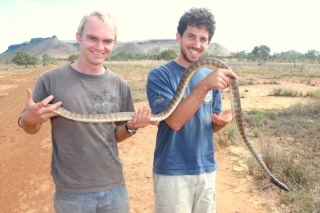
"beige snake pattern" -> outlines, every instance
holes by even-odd
[[[218,59],[212,58],[203,58],[193,63],[187,68],[182,77],[177,90],[173,98],[165,110],[157,114],[152,114],[151,119],[149,120],[159,122],[165,120],[176,108],[180,102],[184,94],[186,88],[192,76],[201,68],[208,68],[214,70],[218,68],[227,69],[232,69],[222,61]],[[254,148],[249,139],[244,129],[242,111],[239,91],[237,81],[231,77],[229,77],[230,81],[230,88],[231,104],[235,122],[240,135],[252,154],[258,162],[262,168],[267,178],[274,184],[285,191],[289,191],[288,187],[273,176],[259,155]],[[105,114],[79,114],[70,112],[66,110],[61,107],[57,108],[54,112],[65,118],[76,121],[81,122],[91,122],[95,123],[100,122],[112,122],[127,121],[132,119],[134,112],[124,112]]]

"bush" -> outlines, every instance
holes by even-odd
[[[28,68],[28,65],[32,65],[34,66],[38,64],[39,58],[38,58],[35,56],[33,56],[25,52],[19,51],[16,55],[12,60],[13,63],[18,65],[19,66],[25,66],[25,68]]]

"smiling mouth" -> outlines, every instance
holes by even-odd
[[[100,53],[92,51],[91,52],[95,55],[104,55],[106,53]]]
[[[189,50],[190,51],[192,55],[196,55],[199,54],[199,51]]]

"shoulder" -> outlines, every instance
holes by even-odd
[[[165,64],[152,69],[149,73],[148,78],[148,80],[152,80],[154,78],[172,78],[172,75],[176,73],[176,71],[181,72],[182,72],[186,69],[179,65],[173,60],[172,60]]]
[[[171,71],[169,70],[174,69],[177,64],[174,60],[172,60],[163,65],[153,68],[150,72],[150,73],[154,73],[164,71]]]
[[[69,70],[71,73],[72,69],[72,68],[70,64],[66,64],[66,65],[61,66],[53,68],[54,69],[47,70],[47,71],[40,75],[40,77],[47,77],[56,75],[67,74]]]
[[[109,69],[107,69],[108,73],[107,74],[107,78],[109,78],[111,80],[126,84],[128,83],[124,80],[124,78],[122,77],[118,74]]]
[[[66,79],[68,75],[72,72],[72,68],[70,64],[65,65],[61,66],[60,66],[46,71],[40,75],[37,81],[40,82],[48,82],[57,81],[58,79],[62,79],[62,78]]]
[[[116,73],[112,71],[109,69],[108,68],[108,73],[104,79],[104,81],[108,82],[117,87],[117,88],[121,88],[121,90],[126,91],[130,90],[130,89],[129,85],[125,79]]]

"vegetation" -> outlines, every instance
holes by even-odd
[[[280,203],[285,204],[291,212],[317,212],[320,208],[320,189],[318,185],[320,178],[320,105],[319,97],[320,90],[315,90],[303,93],[297,89],[287,88],[278,83],[273,86],[280,89],[272,91],[269,95],[273,96],[302,97],[309,97],[315,100],[306,105],[299,103],[287,109],[279,109],[275,108],[266,110],[254,109],[248,111],[244,111],[244,121],[249,138],[253,141],[255,147],[274,176],[286,184],[290,189],[290,193],[283,193],[276,195]],[[301,79],[307,79],[316,77],[320,78],[320,65],[315,68],[312,64],[305,64],[303,75],[299,72],[294,72],[292,64],[288,63],[284,64],[270,63],[264,66],[253,66],[254,62],[248,65],[248,62],[241,63],[230,61],[229,65],[243,78],[246,78],[245,85],[249,85],[249,82],[259,83],[258,81],[264,82],[278,79],[282,76],[298,76],[298,82],[302,84],[308,84],[308,81]],[[107,61],[106,66],[125,78],[128,82],[133,92],[134,101],[142,101],[146,100],[146,94],[145,89],[148,72],[153,68],[166,62],[157,60],[147,61],[130,61],[130,63],[119,61]],[[257,190],[269,190],[278,192],[278,188],[268,182],[261,171],[259,166],[254,158],[248,157],[245,161],[248,167],[248,173],[254,176],[257,186]],[[230,124],[224,128],[228,133],[228,138],[235,142],[239,142],[239,137],[234,125]],[[264,78],[254,80],[250,77],[244,77],[248,74],[260,75]],[[230,152],[229,155],[237,155]]]
[[[308,50],[305,54],[297,52],[293,50],[279,53],[273,53],[273,55],[270,54],[271,50],[268,46],[264,45],[260,45],[262,46],[255,46],[252,51],[248,53],[244,51],[237,52],[233,53],[232,52],[230,57],[223,57],[230,60],[235,59],[239,61],[251,61],[255,62],[256,61],[260,62],[260,65],[266,62],[267,61],[284,63],[285,62],[291,62],[295,63],[302,62],[310,62],[308,63],[320,62],[320,52],[315,50]]]
[[[285,63],[290,62],[294,63],[294,66],[298,66],[298,63],[307,63],[307,62],[311,63],[320,62],[320,52],[314,50],[310,50],[304,54],[294,51],[290,51],[279,53],[270,54],[271,50],[268,46],[264,45],[255,46],[251,52],[247,53],[244,51],[232,53],[230,56],[223,56],[219,55],[218,46],[216,46],[215,52],[211,54],[207,53],[206,52],[205,57],[212,57],[219,58],[223,60],[227,60],[230,61],[234,60],[239,61],[256,62],[260,65],[264,65],[267,61],[272,62],[276,62]],[[169,60],[175,58],[178,53],[174,50],[169,48],[163,51],[159,54],[135,54],[124,52],[120,52],[116,54],[112,54],[107,61],[118,61],[141,60]],[[298,69],[298,67],[294,67],[294,69]]]
[[[57,64],[58,61],[59,60],[47,54],[44,54],[42,57],[42,65],[45,66],[52,64]]]
[[[259,46],[254,47],[254,48],[251,53],[252,53],[253,57],[254,58],[264,63],[267,61],[270,55],[270,49],[269,47],[265,45],[260,45],[262,46],[257,47]]]
[[[25,52],[19,51],[17,54],[12,60],[13,63],[18,65],[19,66],[25,66],[25,68],[28,68],[29,65],[36,66],[38,64],[39,60],[40,59],[35,56],[33,56]]]
[[[68,62],[71,63],[69,62],[74,62],[79,58],[79,54],[77,55],[70,55],[67,59]]]
[[[303,93],[298,88],[291,88],[279,83],[280,77],[288,77],[290,82],[296,81],[301,84],[320,86],[315,78],[320,78],[320,66],[317,52],[311,51],[307,53],[317,56],[314,61],[291,51],[289,57],[285,54],[281,55],[282,61],[272,61],[271,55],[267,64],[258,65],[259,58],[247,62],[245,57],[241,60],[225,58],[226,61],[238,75],[240,87],[255,84],[272,84],[273,89],[269,95],[274,96],[299,97],[305,97],[311,100],[309,104],[298,103],[288,109],[270,109],[266,110],[254,109],[243,112],[246,130],[255,147],[274,176],[286,184],[290,189],[290,193],[280,193],[277,198],[281,204],[285,204],[292,212],[319,212],[320,208],[320,126],[320,90],[316,89]],[[133,94],[134,101],[147,101],[145,88],[148,74],[151,69],[165,63],[167,60],[161,59],[161,55],[151,55],[119,53],[112,59],[105,62],[106,66],[124,78],[128,82]],[[277,191],[274,185],[270,184],[265,178],[254,158],[248,157],[245,161],[247,165],[249,174],[254,176],[258,190],[266,190]],[[235,142],[240,140],[235,126],[231,124],[224,127],[228,134],[228,138]],[[49,55],[43,55],[41,64],[55,59]],[[1,57],[0,63],[11,63],[11,59]],[[145,56],[153,60],[142,60]],[[77,55],[73,55],[72,61],[76,60]],[[229,152],[230,156],[237,154]],[[253,79],[254,75],[259,77]],[[0,94],[0,99],[4,95]]]
[[[320,208],[320,118],[320,90],[314,90],[303,93],[296,88],[289,88],[279,84],[278,79],[284,76],[297,78],[300,83],[319,87],[320,82],[316,82],[314,78],[320,78],[320,52],[313,50],[309,50],[305,53],[300,53],[293,50],[270,54],[271,50],[267,45],[260,45],[253,48],[251,52],[242,51],[233,53],[229,56],[220,56],[217,46],[214,54],[207,53],[206,56],[219,58],[227,62],[240,77],[238,82],[240,87],[242,86],[262,83],[269,84],[274,87],[269,96],[307,97],[315,100],[306,105],[298,103],[287,109],[271,109],[265,110],[253,109],[249,111],[244,111],[244,119],[246,130],[269,169],[274,175],[289,186],[291,192],[279,195],[280,202],[287,205],[291,212],[319,212]],[[168,48],[159,54],[128,53],[124,51],[112,54],[106,62],[107,67],[125,78],[131,89],[135,101],[147,101],[145,88],[148,73],[152,68],[161,65],[177,56],[177,50]],[[0,56],[0,64],[6,66],[13,63],[19,66],[35,66],[39,64],[39,58],[26,52],[18,52],[13,58],[9,56]],[[253,157],[246,158],[249,173],[257,179],[257,185],[261,186],[261,180],[265,180],[265,186],[258,190],[262,190],[275,187],[264,179],[259,167]],[[42,66],[56,63],[61,60],[70,62],[78,60],[79,55],[73,54],[66,58],[55,58],[47,54],[42,54]],[[232,141],[238,141],[236,128],[231,124],[224,127]],[[261,75],[254,80],[250,75]],[[1,99],[4,94],[0,94]]]
[[[317,212],[320,208],[320,186],[319,188],[320,174],[319,156],[320,150],[320,136],[319,129],[316,124],[319,124],[320,106],[320,102],[316,101],[305,106],[299,103],[287,109],[282,110],[276,109],[261,111],[255,109],[245,113],[245,124],[250,127],[253,136],[258,136],[254,131],[257,129],[261,129],[258,141],[260,145],[260,154],[267,166],[274,175],[288,185],[291,191],[280,198],[282,202],[289,206],[291,212]],[[249,173],[259,177],[264,175],[255,161],[248,159],[247,164],[249,169]],[[274,186],[266,182],[267,188]],[[261,185],[261,179],[258,177],[260,183]]]
[[[304,64],[320,62],[320,52],[316,50],[309,50],[305,53],[302,53],[292,50],[284,52],[271,54],[271,49],[266,45],[254,46],[251,52],[242,51],[231,53],[219,44],[211,44],[209,52],[206,52],[205,57],[212,57],[219,58],[226,61],[235,61],[256,62],[261,66],[265,66],[266,62],[293,63],[294,70],[303,72],[305,69]],[[108,61],[156,60],[169,60],[175,58],[180,50],[174,42],[169,44],[163,43],[159,40],[160,43],[147,46],[141,46],[137,47],[137,43],[127,42],[131,44],[125,44],[115,45],[115,49],[107,60]],[[47,65],[61,60],[71,62],[77,60],[80,55],[72,53],[78,50],[73,46],[68,49],[68,45],[55,38],[55,42],[51,39],[45,39],[36,42],[32,42],[26,46],[24,46],[26,52],[31,51],[37,52],[36,46],[40,46],[44,49],[54,53],[50,47],[61,48],[59,51],[61,55],[72,54],[65,58],[56,58],[52,57],[48,54],[44,54],[41,56],[50,56],[49,63],[47,58],[43,61],[43,65]],[[5,65],[11,63],[12,53],[18,50],[14,50],[13,52],[6,52],[0,55],[0,63]],[[49,41],[54,43],[49,45]],[[164,49],[159,54],[158,51]],[[56,61],[52,63],[52,59]],[[20,64],[24,62],[17,62]],[[34,61],[33,64],[28,65],[34,65]]]
[[[170,49],[163,51],[160,55],[160,57],[161,59],[169,61],[170,60],[175,59],[178,55],[174,50]]]
[[[139,60],[167,60],[165,61],[171,60],[177,57],[178,55],[175,51],[171,49],[167,49],[159,54],[133,54],[125,52],[120,52],[116,54],[111,55],[107,60],[108,61],[120,61]]]

